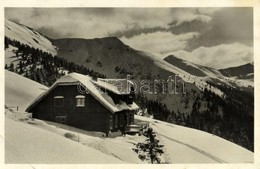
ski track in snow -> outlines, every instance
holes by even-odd
[[[220,163],[227,163],[227,162],[223,160],[208,153],[198,148],[188,144],[175,139],[169,137],[165,135],[158,133],[157,134],[165,138],[175,142],[183,145],[196,151],[206,156],[207,157],[212,159]]]
[[[168,164],[172,164],[173,163],[168,152],[167,151],[167,150],[164,146],[163,149],[164,153],[163,154],[164,162]],[[159,138],[164,135],[158,135],[159,133],[157,135],[158,139],[162,144],[163,145],[165,145],[164,141]]]

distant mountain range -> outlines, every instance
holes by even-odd
[[[235,77],[239,79],[253,79],[254,71],[254,67],[253,63],[248,63],[244,65],[236,66],[238,67],[233,67],[222,69],[216,69],[196,64],[183,60],[172,55],[165,57],[164,60],[175,66],[184,70],[192,75],[200,77],[202,77],[211,76],[208,74],[209,72],[215,74],[216,76],[220,76],[222,75],[226,77]]]

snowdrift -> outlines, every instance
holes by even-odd
[[[24,112],[24,111],[29,104],[39,95],[43,92],[48,89],[47,87],[31,80],[12,72],[5,70],[5,105],[8,107],[15,106],[19,106],[19,112]]]
[[[5,149],[5,162],[7,163],[40,164],[72,164],[79,163],[77,164],[88,163],[122,163],[122,161],[114,157],[105,154],[99,151],[66,138],[60,136],[56,134],[40,128],[38,128],[32,125],[17,121],[7,118],[5,118],[6,122]]]

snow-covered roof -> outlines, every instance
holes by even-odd
[[[139,108],[135,103],[134,103],[130,105],[122,101],[119,102],[119,104],[115,104],[113,100],[107,93],[102,91],[99,87],[104,87],[109,90],[112,91],[117,94],[123,94],[123,92],[118,90],[118,88],[110,83],[106,82],[102,80],[94,81],[90,76],[86,76],[78,73],[71,73],[69,74],[64,76],[59,79],[50,87],[48,91],[47,91],[42,94],[32,102],[32,104],[25,110],[27,111],[31,111],[29,110],[33,107],[47,95],[55,88],[60,85],[69,85],[74,84],[72,85],[79,84],[79,83],[85,87],[87,92],[90,94],[103,105],[112,113],[117,112],[124,110],[135,110]]]

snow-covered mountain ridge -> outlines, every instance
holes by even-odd
[[[12,40],[14,40],[18,41],[23,44],[25,44],[36,49],[39,49],[50,54],[55,55],[57,54],[57,48],[45,37],[35,30],[23,25],[19,24],[16,23],[9,20],[5,19],[5,36],[6,36]]]
[[[189,77],[191,77],[191,79],[198,79],[204,81],[211,81],[215,82],[220,83],[227,85],[227,86],[240,87],[240,86],[247,87],[251,86],[252,87],[254,86],[253,79],[254,81],[253,76],[254,72],[253,69],[253,65],[250,63],[233,68],[229,68],[223,69],[218,70],[213,68],[203,66],[186,61],[176,57],[176,56],[171,55],[164,58],[164,60],[173,65],[179,68],[184,70],[189,73]]]

